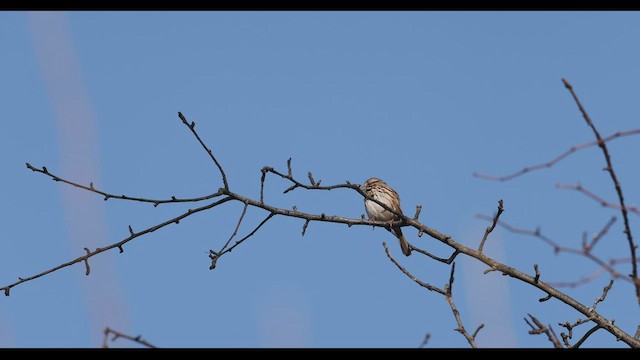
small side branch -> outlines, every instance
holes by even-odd
[[[112,334],[111,342],[115,342],[118,338],[122,338],[138,344],[148,348],[155,348],[157,347],[147,341],[142,339],[141,335],[136,336],[134,337],[115,330],[108,327],[106,327],[104,331],[103,345],[101,346],[104,348],[109,348],[108,344],[109,342],[109,335]]]
[[[0,290],[4,290],[6,296],[10,296],[10,290],[14,287],[33,280],[78,263],[85,262],[87,275],[89,272],[88,259],[102,253],[116,248],[121,250],[123,245],[136,238],[155,231],[171,224],[178,224],[180,220],[199,212],[215,207],[232,199],[229,196],[210,204],[194,209],[190,209],[186,212],[178,216],[146,229],[133,234],[121,241],[102,248],[98,248],[93,251],[87,252],[87,254],[32,276],[24,278],[20,277],[18,281],[3,287]]]
[[[450,274],[449,283],[445,287],[446,292],[445,297],[451,308],[453,314],[456,320],[458,327],[454,330],[458,332],[463,335],[472,348],[477,348],[475,341],[475,339],[478,333],[485,325],[481,323],[471,336],[468,332],[467,332],[462,322],[459,311],[457,309],[452,296],[452,291],[454,279],[455,263],[453,263]]]
[[[554,348],[563,348],[563,347],[560,341],[550,325],[548,327],[541,323],[537,318],[530,314],[528,314],[533,324],[526,318],[524,318],[525,322],[532,328],[529,330],[529,334],[533,335],[546,334],[549,341],[553,344]]]
[[[436,287],[422,281],[416,277],[408,271],[401,265],[396,261],[390,253],[388,248],[386,242],[383,242],[383,246],[385,250],[387,256],[396,267],[400,270],[408,277],[422,287],[430,291],[433,291],[446,296],[446,291],[442,289]]]
[[[569,342],[570,338],[571,340],[573,336],[573,329],[578,326],[591,321],[588,319],[579,319],[574,323],[567,322],[563,323],[558,323],[558,325],[567,329],[567,333],[561,332],[561,336],[564,343],[567,348],[572,348],[573,346]],[[586,340],[586,338],[582,337],[584,338],[579,341],[579,345],[580,344]],[[579,346],[578,343],[577,346]]]
[[[603,288],[603,292],[602,295],[595,300],[591,308],[594,312],[596,309],[597,305],[605,300],[608,293],[614,283],[614,281],[615,280],[611,279],[609,284]]]
[[[247,211],[248,205],[249,204],[245,203],[243,209],[236,226],[231,236],[230,237],[221,249],[220,252],[224,251],[232,240],[236,235],[240,227],[244,217]]]
[[[497,223],[500,216],[504,210],[503,205],[503,201],[501,198],[499,201],[498,209],[493,219],[492,225],[486,228],[486,230],[479,247],[477,251],[482,252],[483,248],[488,236],[494,229]]]
[[[447,264],[451,264],[460,252],[456,249],[449,258],[445,259],[434,255],[424,250],[418,248],[414,246],[411,246],[412,250],[414,250],[419,253],[421,253],[437,261]]]
[[[612,277],[616,279],[620,278],[626,281],[632,282],[630,276],[625,275],[615,270],[614,266],[622,262],[614,259],[610,260],[609,263],[592,254],[586,246],[589,246],[584,240],[581,249],[562,246],[550,238],[544,235],[539,227],[534,230],[519,228],[508,224],[502,221],[498,221],[497,224],[512,233],[534,237],[551,246],[556,254],[563,252],[586,257],[587,258],[598,265],[605,271],[609,272]],[[592,275],[573,282],[549,282],[549,285],[561,287],[574,287],[585,284],[599,276],[603,272],[597,271]],[[595,243],[605,235],[612,224],[612,219],[605,226],[596,236],[590,245],[592,248]],[[491,217],[479,214],[475,217],[485,220],[492,221]]]
[[[419,348],[423,348],[427,345],[429,340],[430,340],[431,334],[429,333],[427,333],[424,338],[422,342],[419,347]]]
[[[549,168],[553,166],[570,155],[577,151],[594,146],[599,145],[599,141],[593,141],[577,145],[572,147],[555,158],[547,162],[525,167],[522,169],[506,176],[497,176],[479,173],[473,173],[473,176],[482,179],[496,181],[508,181],[528,173],[546,168]],[[618,138],[631,135],[636,135],[640,134],[640,129],[632,129],[634,130],[620,131],[616,132],[609,136],[602,139],[602,142],[605,143]]]
[[[571,348],[579,348],[587,339],[589,337],[598,330],[602,328],[600,325],[596,325],[593,327],[585,333],[585,335]]]
[[[638,281],[638,269],[636,261],[636,248],[631,231],[628,218],[628,212],[626,207],[621,185],[618,179],[612,164],[612,160],[605,142],[588,114],[578,98],[571,84],[566,79],[562,79],[563,83],[568,90],[579,109],[584,119],[593,132],[605,158],[606,164],[605,170],[609,173],[618,197],[625,228],[624,232],[626,236],[632,261],[632,272],[630,276],[635,288],[636,300],[640,304],[640,281]]]
[[[195,129],[195,122],[189,123],[182,113],[178,111],[178,116],[182,121],[184,125],[188,127],[199,142],[203,148],[207,153],[218,169],[221,175],[224,186],[224,189],[229,190],[229,187],[225,173],[221,166],[217,160],[214,156],[212,152],[202,140],[198,134]]]
[[[50,172],[45,165],[41,168],[33,166],[29,163],[26,163],[26,167],[34,172],[41,173],[49,177],[54,181],[64,183],[72,186],[81,189],[103,196],[105,201],[112,199],[133,201],[147,203],[152,203],[156,207],[161,204],[174,203],[197,202],[212,199],[223,194],[219,191],[208,195],[192,198],[177,198],[173,196],[169,199],[154,199],[128,196],[109,193],[95,188],[93,182],[90,182],[89,186],[87,186],[65,179]]]
[[[558,189],[565,190],[574,190],[579,192],[599,203],[601,206],[614,209],[621,210],[624,208],[621,205],[611,202],[605,200],[599,196],[590,191],[585,188],[579,183],[575,185],[558,183],[554,186]],[[636,215],[640,216],[640,209],[634,206],[626,206],[625,209],[629,212],[633,213]]]
[[[216,267],[217,262],[221,256],[232,251],[236,247],[245,241],[252,236],[268,221],[277,214],[271,212],[256,228],[247,235],[241,239],[235,242],[232,246],[221,251],[217,252],[210,250],[210,254],[209,256],[212,261],[212,263],[209,269],[212,270]]]

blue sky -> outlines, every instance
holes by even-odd
[[[629,256],[619,212],[602,207],[577,192],[556,190],[555,183],[580,183],[605,199],[616,200],[598,148],[580,151],[556,166],[501,184],[471,177],[474,171],[502,175],[551,158],[572,146],[594,139],[560,80],[569,79],[603,135],[640,126],[638,105],[640,13],[631,12],[290,12],[0,12],[3,115],[0,148],[3,188],[0,287],[82,255],[83,249],[108,245],[128,236],[127,225],[141,230],[184,212],[190,205],[152,205],[109,200],[56,183],[25,168],[25,161],[70,179],[118,194],[157,198],[201,196],[222,187],[219,174],[177,115],[178,110],[193,122],[226,171],[232,191],[258,199],[261,167],[268,165],[286,172],[286,160],[291,156],[294,175],[304,180],[308,170],[325,185],[350,181],[358,184],[373,176],[384,179],[400,193],[405,213],[414,214],[416,204],[423,204],[421,221],[469,246],[477,246],[487,224],[473,215],[494,213],[499,198],[505,200],[504,222],[524,228],[536,228],[563,245],[579,247],[583,231],[593,237],[614,214],[619,218],[595,252],[604,259]],[[419,256],[402,257],[396,240],[382,229],[311,223],[303,238],[301,220],[277,217],[210,271],[207,250],[220,247],[232,233],[243,205],[229,203],[128,243],[123,254],[108,252],[92,259],[90,277],[79,264],[17,287],[0,302],[0,347],[97,347],[107,326],[142,337],[162,347],[417,347],[428,332],[430,347],[467,347],[443,296],[426,292],[398,271],[386,257],[381,242],[386,241],[400,262],[422,280],[441,287],[448,281],[449,268]],[[458,257],[454,298],[468,330],[486,323],[476,340],[481,347],[549,347],[544,336],[531,336],[523,319],[529,312],[560,332],[557,322],[576,321],[579,314],[558,301],[538,302],[541,292],[493,272],[483,276],[484,266],[473,259]],[[598,267],[580,256],[557,254],[539,240],[515,235],[497,227],[484,250],[487,254],[528,273],[537,262],[546,281],[571,281],[594,272]],[[269,177],[264,201],[280,207],[359,218],[364,209],[360,196],[349,191],[313,192],[295,191],[282,195],[288,183]],[[610,142],[613,161],[630,206],[639,204],[638,136]],[[599,310],[627,332],[634,334],[640,314],[630,284],[619,280]],[[604,274],[588,285],[564,291],[590,306],[610,279]],[[435,240],[405,230],[409,242],[443,256],[451,252]],[[261,221],[266,213],[250,208],[239,234],[243,236]],[[585,346],[623,346],[602,330],[592,336]],[[632,233],[640,240],[638,216],[630,214]]]

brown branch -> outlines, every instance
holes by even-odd
[[[119,338],[123,338],[148,348],[155,348],[157,347],[143,339],[140,335],[134,337],[112,329],[107,326],[104,331],[103,345],[101,346],[104,348],[109,348],[108,344],[109,340],[109,334],[114,334],[110,342],[115,342]]]
[[[613,216],[605,226],[595,235],[590,243],[584,246],[584,251],[587,252],[591,251],[595,245],[609,230],[616,220],[616,216]]]
[[[574,288],[590,283],[604,273],[606,269],[600,266],[595,272],[591,274],[574,281],[552,282],[548,282],[549,285],[556,287],[563,287]]]
[[[579,348],[587,339],[590,336],[598,330],[602,328],[600,325],[596,325],[593,327],[585,333],[585,335],[571,348]]]
[[[567,348],[571,348],[572,346],[569,342],[570,338],[571,340],[573,336],[573,329],[578,326],[582,324],[587,323],[591,320],[587,319],[578,319],[574,324],[568,322],[568,321],[564,323],[558,323],[559,326],[564,327],[567,329],[568,333],[561,332],[561,336],[564,343]],[[584,337],[582,341],[584,341]],[[595,325],[598,326],[600,325]]]
[[[485,242],[486,241],[488,236],[494,229],[497,223],[500,216],[504,210],[503,205],[503,201],[501,198],[499,201],[498,209],[493,219],[493,222],[491,226],[486,228],[486,230],[478,249],[479,252],[482,252]]]
[[[615,280],[611,279],[609,284],[603,288],[603,292],[601,296],[597,298],[596,299],[593,304],[591,308],[591,309],[595,310],[598,304],[599,303],[605,300],[606,297],[609,291],[614,283],[614,281]]]
[[[166,226],[172,224],[178,224],[180,220],[199,212],[209,209],[233,199],[230,197],[225,197],[225,198],[204,206],[194,209],[190,209],[186,212],[178,216],[136,233],[134,233],[128,237],[118,242],[102,248],[97,248],[93,251],[89,252],[85,255],[32,276],[23,278],[22,277],[16,282],[0,288],[0,290],[4,290],[6,296],[10,296],[10,289],[26,282],[31,281],[59,270],[66,267],[82,262],[88,263],[88,259],[101,253],[117,248],[122,251],[122,246],[132,240],[143,235],[153,232]],[[88,266],[87,267],[87,274],[88,272]]]
[[[225,250],[231,241],[235,236],[240,227],[240,226],[245,215],[248,207],[248,204],[245,203],[243,209],[236,226],[232,234],[225,244],[224,245],[219,252],[221,252]]]
[[[217,167],[221,175],[224,186],[224,189],[229,190],[229,187],[226,176],[221,166],[217,160],[214,156],[212,152],[202,140],[199,135],[195,130],[195,122],[188,123],[188,122],[182,113],[178,111],[178,117],[182,120],[183,124],[187,126],[191,131]]]
[[[429,333],[427,333],[424,338],[424,339],[420,345],[419,348],[423,348],[427,345],[429,340],[431,336],[431,334]]]
[[[390,253],[388,248],[386,242],[383,242],[383,246],[385,250],[387,256],[398,269],[402,271],[405,275],[422,287],[430,291],[434,291],[442,295],[446,295],[446,291],[431,285],[422,281],[416,277],[408,271],[401,265],[396,261]]]
[[[484,327],[484,324],[480,324],[478,328],[474,332],[471,336],[466,330],[463,324],[458,310],[455,305],[452,295],[452,291],[454,279],[455,263],[453,263],[450,274],[449,283],[445,287],[446,292],[445,297],[451,308],[453,314],[456,320],[458,327],[453,329],[463,335],[472,348],[478,348],[475,342],[475,338],[480,330]]]
[[[609,173],[617,194],[619,201],[623,218],[627,240],[632,261],[632,268],[631,279],[635,287],[637,303],[640,303],[640,281],[638,281],[638,272],[636,260],[636,246],[634,243],[628,219],[628,212],[625,206],[624,198],[621,185],[614,170],[609,152],[605,142],[601,137],[593,122],[578,98],[571,84],[566,79],[562,79],[563,83],[570,93],[588,125],[592,130],[598,142],[598,145],[602,150],[607,165],[605,169]]]
[[[575,190],[598,202],[601,206],[615,209],[622,210],[623,208],[621,205],[607,201],[590,191],[586,189],[579,183],[575,185],[565,184],[561,184],[559,183],[554,186],[558,189],[567,190]],[[640,216],[640,209],[634,206],[627,206],[623,207],[628,211]]]
[[[632,282],[630,277],[615,270],[614,265],[619,263],[612,259],[608,263],[599,258],[591,253],[588,248],[583,247],[583,249],[572,248],[559,245],[557,242],[542,234],[540,227],[533,230],[515,227],[499,220],[497,224],[512,233],[530,236],[541,240],[545,243],[552,247],[556,254],[563,252],[583,256],[587,258],[598,265],[606,271],[614,278],[619,278],[627,281]],[[587,278],[592,280],[598,276],[584,278],[575,282],[548,282],[549,285],[563,287],[573,287],[588,283]],[[600,232],[594,238],[597,242],[608,230],[611,225],[611,219]],[[492,221],[491,217],[485,215],[477,214],[476,218]],[[595,244],[593,240],[591,246]]]
[[[210,254],[209,256],[212,261],[209,269],[212,270],[216,267],[217,262],[221,256],[232,251],[236,247],[245,241],[252,236],[268,221],[277,214],[271,212],[256,228],[243,238],[235,242],[235,244],[228,248],[219,252],[215,252],[212,250],[210,250]]]
[[[418,220],[420,214],[422,209],[422,205],[416,205],[416,211],[414,216],[414,220]]]
[[[548,327],[543,324],[536,318],[533,315],[529,314],[528,315],[534,323],[533,325],[527,318],[524,318],[525,322],[532,328],[529,330],[529,334],[533,335],[546,334],[549,340],[555,348],[563,348],[560,342],[550,324]]]
[[[414,250],[419,253],[421,253],[437,261],[447,264],[451,264],[460,252],[456,250],[452,254],[449,258],[445,259],[434,255],[424,250],[418,248],[410,244],[412,250]]]
[[[265,210],[270,213],[257,228],[244,238],[240,240],[217,256],[231,251],[255,232],[273,216],[280,215],[312,221],[319,221],[345,224],[349,226],[356,225],[376,226],[386,228],[390,226],[409,226],[414,228],[421,234],[426,234],[452,248],[455,252],[469,256],[504,274],[537,288],[571,307],[589,318],[616,338],[633,347],[640,347],[640,340],[634,338],[618,327],[611,321],[557,289],[541,281],[535,281],[534,277],[497,261],[474,249],[465,246],[448,235],[444,234],[417,221],[394,211],[380,202],[366,196],[359,186],[352,184],[347,181],[346,184],[335,185],[330,188],[349,188],[356,191],[366,199],[370,199],[389,211],[399,216],[399,220],[392,222],[355,219],[336,216],[328,216],[324,214],[308,214],[295,210],[282,209],[268,205],[261,201],[257,201],[232,192],[226,187],[218,191],[226,197],[212,203],[186,212],[176,217],[142,231],[135,233],[124,240],[104,248],[99,248],[70,262],[61,265],[50,270],[1,288],[8,295],[11,288],[17,285],[48,274],[114,248],[122,249],[122,245],[135,238],[154,231],[170,224],[175,223],[195,213],[209,209],[232,200]],[[445,295],[444,290],[429,285],[418,280],[392,258],[385,243],[383,244],[388,256],[397,267],[417,283],[432,291]],[[328,187],[316,185],[315,187],[302,184],[302,188],[328,190]],[[193,122],[189,127],[195,133]],[[294,184],[298,183],[291,175],[291,180]]]
[[[103,196],[105,201],[106,201],[112,198],[115,199],[141,202],[148,203],[152,203],[155,207],[161,204],[172,203],[197,202],[211,199],[222,194],[220,191],[204,196],[192,198],[177,198],[173,196],[169,199],[153,199],[137,197],[133,197],[124,195],[118,195],[105,192],[94,187],[93,181],[87,186],[86,186],[64,179],[52,173],[44,166],[41,168],[33,167],[30,163],[26,163],[27,168],[35,172],[41,173],[49,177],[54,181],[64,183],[72,186],[78,188],[95,193]]]
[[[550,161],[526,167],[509,175],[503,176],[497,176],[478,173],[473,173],[473,176],[476,177],[487,180],[498,181],[508,181],[528,173],[545,168],[549,168],[575,152],[592,146],[598,145],[600,141],[593,141],[571,147],[571,148]],[[632,129],[634,130],[620,131],[616,132],[602,140],[603,143],[625,136],[640,134],[640,129]]]

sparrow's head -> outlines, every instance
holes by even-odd
[[[365,183],[359,188],[363,191],[368,194],[369,194],[371,189],[377,186],[383,185],[387,185],[386,184],[383,180],[373,177],[365,181]]]

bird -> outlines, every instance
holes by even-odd
[[[378,178],[371,177],[359,188],[366,194],[372,198],[377,200],[384,204],[388,207],[402,214],[400,203],[400,198],[397,192],[390,187],[386,182]],[[385,209],[375,202],[365,198],[364,203],[369,220],[382,221],[391,221],[400,220],[397,215]],[[387,229],[395,235],[399,240],[402,251],[405,256],[411,256],[411,247],[404,236],[399,226],[392,226],[391,230]]]

